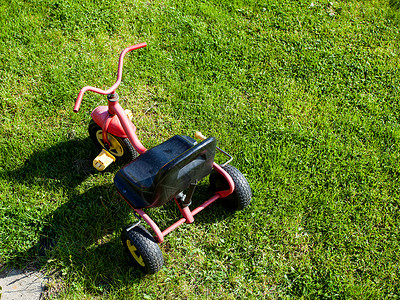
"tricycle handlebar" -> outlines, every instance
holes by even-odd
[[[123,59],[126,53],[130,51],[145,47],[148,45],[145,43],[141,43],[139,44],[128,47],[122,51],[122,52],[119,58],[118,71],[117,76],[117,80],[114,85],[109,88],[108,90],[104,90],[90,86],[86,86],[82,88],[78,95],[73,111],[76,113],[78,112],[81,104],[83,95],[87,91],[92,91],[101,94],[105,95],[110,94],[115,92],[116,88],[120,85],[122,76],[123,63]]]

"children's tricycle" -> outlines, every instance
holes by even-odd
[[[240,171],[228,164],[232,160],[231,156],[216,146],[216,139],[212,137],[207,138],[197,131],[195,135],[199,142],[188,136],[176,135],[161,144],[150,149],[146,149],[139,140],[136,134],[136,128],[131,120],[133,115],[130,111],[124,110],[118,102],[119,98],[115,92],[121,81],[124,55],[130,51],[145,47],[146,42],[126,48],[120,55],[116,83],[106,91],[88,85],[80,90],[73,112],[78,112],[85,91],[91,91],[108,96],[108,106],[100,106],[92,111],[92,119],[89,124],[89,134],[95,145],[103,151],[93,160],[94,167],[100,171],[104,170],[109,164],[115,161],[126,164],[115,175],[114,182],[118,192],[122,197],[133,209],[139,222],[130,225],[123,229],[121,238],[124,246],[133,263],[142,271],[149,274],[158,272],[163,264],[163,257],[158,243],[162,243],[166,235],[184,223],[193,223],[195,215],[220,198],[230,208],[234,210],[241,210],[248,206],[251,200],[251,190],[247,181]],[[161,206],[173,199],[182,214],[181,219],[162,231],[154,221],[145,213],[144,209]],[[209,175],[210,188],[215,192],[212,197],[193,210],[189,208],[194,191],[198,181]],[[228,161],[221,166],[213,161],[217,150],[229,157]],[[145,227],[140,224],[142,218],[154,232],[154,238]]]

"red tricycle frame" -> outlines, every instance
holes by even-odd
[[[139,154],[144,154],[147,150],[141,143],[136,134],[136,127],[127,116],[124,110],[119,103],[118,97],[115,92],[121,82],[124,56],[129,52],[141,48],[146,47],[147,43],[141,43],[127,48],[123,50],[119,58],[117,81],[108,90],[104,90],[90,86],[86,86],[80,90],[73,111],[78,113],[84,92],[91,91],[108,96],[108,106],[98,106],[92,113],[92,118],[102,129],[102,135],[105,146],[109,145],[107,133],[124,138],[128,138],[132,145]],[[162,243],[166,235],[184,223],[194,223],[194,216],[218,199],[229,196],[235,189],[235,184],[231,176],[219,165],[214,162],[213,169],[223,176],[229,185],[229,189],[218,191],[209,199],[193,210],[190,210],[189,206],[182,206],[175,197],[175,201],[183,217],[162,231],[156,223],[141,209],[136,208],[126,201],[143,220],[151,227],[155,234],[155,238],[158,243]]]

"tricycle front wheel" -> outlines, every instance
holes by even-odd
[[[118,163],[127,163],[135,159],[139,154],[135,149],[130,142],[128,138],[122,138],[108,133],[107,137],[111,145],[108,151],[114,156],[115,156]],[[105,146],[102,134],[102,128],[93,120],[91,120],[88,127],[89,134],[91,139],[97,148],[101,149],[105,149]]]

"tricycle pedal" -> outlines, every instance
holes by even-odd
[[[103,149],[99,155],[93,160],[93,165],[98,171],[102,171],[107,167],[113,162],[116,160],[114,156],[104,149]]]

